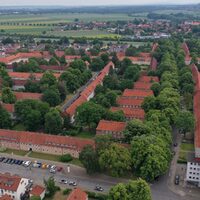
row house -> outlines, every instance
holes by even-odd
[[[24,87],[27,81],[33,77],[35,81],[40,81],[41,77],[42,79],[43,73],[36,73],[20,72],[8,72],[8,74],[11,78],[13,82],[13,90],[24,89]],[[53,73],[54,76],[58,79],[60,77],[60,73]]]
[[[144,75],[140,77],[138,81],[141,82],[148,83],[159,82],[159,78],[156,76],[148,76]]]
[[[93,140],[77,138],[66,136],[50,135],[42,133],[29,132],[23,131],[8,130],[0,129],[0,146],[4,148],[8,148],[15,149],[19,150],[32,151],[57,155],[69,154],[73,156],[74,157],[78,158],[79,154],[83,148],[87,145],[90,145],[95,146],[94,142]]]
[[[122,96],[124,97],[136,99],[143,99],[148,96],[152,96],[153,94],[154,93],[150,90],[145,90],[129,89],[125,89]]]
[[[125,130],[126,126],[126,122],[109,121],[105,120],[100,120],[100,121],[96,129],[96,135],[107,135],[109,134],[113,136],[111,137],[118,139],[123,138],[123,131]]]
[[[1,102],[1,104],[0,105],[10,114],[11,118],[11,119],[15,119],[15,114],[14,116],[15,110],[14,104],[6,104]]]
[[[46,192],[44,187],[37,185],[36,185],[32,187],[29,192],[30,196],[30,197],[35,196],[40,197],[41,200],[43,200],[45,197],[45,192]]]
[[[4,174],[0,173],[0,198],[9,199],[9,198],[13,200],[17,200],[21,199],[21,196],[26,192],[28,184],[29,184],[29,180],[25,178],[22,178],[18,176],[9,174],[10,173],[6,173]]]
[[[121,61],[125,59],[126,58],[130,59],[132,63],[132,64],[143,65],[150,65],[151,63],[151,57],[146,57],[140,56],[136,57],[132,56],[118,56],[118,59]]]
[[[158,66],[158,62],[157,62],[156,58],[152,57],[150,66],[150,70],[155,71],[156,71]]]
[[[143,121],[145,117],[145,113],[143,109],[138,108],[138,109],[133,108],[121,107],[111,107],[111,110],[112,112],[121,111],[124,113],[126,119],[129,120],[138,119]]]
[[[109,62],[99,73],[84,89],[80,94],[76,100],[72,102],[72,103],[64,112],[64,114],[68,115],[70,117],[71,123],[74,123],[75,119],[75,116],[76,110],[78,107],[79,106],[85,102],[89,101],[90,99],[94,97],[95,93],[95,88],[99,85],[103,83],[103,79],[104,79],[106,75],[108,75],[111,68],[114,68],[114,64],[111,62]]]
[[[130,99],[129,97],[125,97],[121,96],[117,98],[117,103],[120,107],[133,108],[141,108],[141,107],[143,100],[144,99]]]
[[[152,83],[142,82],[143,81],[138,81],[134,83],[134,89],[139,90],[144,90],[148,91],[151,90]]]

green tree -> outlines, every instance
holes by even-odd
[[[58,65],[58,60],[54,57],[52,57],[49,61],[49,65]]]
[[[92,70],[93,71],[101,71],[99,70],[103,69],[104,65],[104,61],[100,58],[99,57],[92,59],[92,61],[90,67]]]
[[[55,134],[59,134],[61,132],[63,125],[63,120],[61,116],[60,115],[59,111],[54,108],[52,108],[45,116],[45,131],[48,133]]]
[[[127,79],[132,80],[134,82],[139,78],[140,72],[140,68],[137,66],[128,66],[126,70],[125,69],[124,78]]]
[[[111,144],[109,148],[102,151],[99,158],[99,163],[102,170],[105,170],[109,172],[112,176],[117,176],[115,177],[121,176],[127,173],[131,168],[131,157],[129,152],[128,149],[117,144]]]
[[[50,88],[46,90],[45,90],[44,94],[43,92],[42,100],[48,103],[51,107],[55,107],[56,106],[61,102],[60,95],[59,91],[56,89]]]
[[[41,121],[40,123],[41,117],[41,113],[39,111],[35,110],[30,110],[28,114],[27,112],[26,118],[24,122],[24,126],[25,125],[27,130],[31,131],[35,131],[39,129],[41,125]]]
[[[84,103],[80,106],[77,108],[76,121],[77,123],[83,126],[87,126],[90,128],[88,129],[95,128],[101,119],[105,116],[106,110],[101,106],[92,102],[88,102]]]
[[[3,129],[7,129],[11,127],[12,123],[10,115],[0,104],[0,128]]]
[[[130,181],[126,184],[122,183],[117,184],[117,185],[112,187],[109,192],[108,200],[145,200],[152,200],[150,188],[147,182],[141,179],[137,179],[139,180]]]
[[[56,85],[57,81],[56,78],[51,71],[46,71],[43,75],[40,81],[40,84],[43,85],[47,85],[49,87],[55,85]]]
[[[187,134],[185,133],[190,132],[194,131],[194,127],[195,121],[194,117],[192,113],[188,111],[181,111],[176,118],[176,122],[175,123],[176,125],[183,134]]]
[[[78,59],[74,60],[74,61],[70,63],[70,66],[71,68],[80,70],[82,73],[85,69],[86,71],[86,66],[85,62],[81,59]]]
[[[83,165],[85,167],[88,174],[91,174],[96,172],[99,171],[99,166],[97,154],[93,147],[90,145],[88,145],[84,147],[81,152],[79,156],[79,159]]]
[[[44,184],[46,188],[46,193],[48,197],[52,197],[55,193],[57,190],[57,186],[55,185],[55,181],[53,177],[48,178],[46,181],[44,178]]]
[[[42,199],[38,196],[32,196],[31,195],[30,200],[40,200]]]
[[[128,123],[124,132],[124,135],[126,142],[130,143],[131,142],[133,137],[135,136],[148,135],[150,133],[150,129],[149,128],[146,124],[139,120],[135,119],[133,120],[128,122]]]
[[[3,102],[8,104],[12,104],[15,103],[16,99],[16,97],[12,91],[11,88],[7,87],[6,87],[2,89],[2,95],[1,93],[2,96],[1,97]]]
[[[160,92],[161,88],[160,84],[156,82],[152,84],[151,89],[156,97],[157,96],[158,96]]]

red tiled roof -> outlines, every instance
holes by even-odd
[[[89,139],[84,139],[66,136],[51,135],[42,133],[30,132],[26,131],[22,131],[8,130],[0,129],[0,140],[2,140],[20,143],[37,145],[54,146],[70,149],[76,150],[77,151],[81,151],[85,145],[90,145],[94,146],[94,141]]]
[[[13,79],[21,79],[28,80],[32,75],[35,76],[36,79],[40,80],[42,78],[43,74],[44,73],[36,73],[20,72],[8,72],[8,75]],[[53,73],[53,75],[57,78],[61,77],[60,76],[60,73]]]
[[[45,190],[45,188],[41,186],[37,185],[35,185],[30,192],[31,195],[36,196],[40,196]]]
[[[13,174],[13,176],[8,173],[2,174],[0,172],[0,189],[8,190],[13,191],[17,191],[19,185],[21,181],[21,178],[17,176],[14,176]]]
[[[1,104],[4,109],[5,109],[10,113],[14,113],[15,109],[14,108],[14,104],[7,104],[3,103]]]
[[[14,92],[15,95],[17,100],[31,99],[35,99],[38,100],[42,98],[42,94],[40,93],[35,93],[21,92]]]
[[[141,63],[139,62],[143,63],[141,62],[146,62],[150,63],[151,61],[151,57],[144,57],[140,56],[136,57],[132,56],[118,56],[118,58],[121,62],[124,58],[127,58],[131,60],[132,62],[136,62]]]
[[[12,198],[8,195],[6,194],[2,196],[1,195],[0,200],[12,200]]]
[[[129,89],[125,89],[122,96],[125,97],[141,97],[142,98],[153,95],[153,92],[151,90],[147,91],[143,90]]]
[[[77,188],[73,190],[67,198],[66,200],[87,200],[88,196],[86,193],[86,192],[83,191],[79,188]]]
[[[193,99],[193,103],[195,122],[195,140],[194,145],[195,143],[195,148],[200,148],[200,111],[199,113],[200,109],[200,72],[199,74],[198,69],[194,64],[192,65],[191,66],[193,76],[193,80],[194,80],[196,85],[195,86],[195,91]]]
[[[154,43],[152,47],[152,52],[156,52],[155,51],[159,45],[157,44],[159,43]]]
[[[65,66],[52,66],[42,65],[41,64],[40,69],[45,70],[50,70],[59,71],[63,71],[67,69],[69,67]]]
[[[150,90],[150,89],[152,85],[152,83],[142,82],[138,81],[134,83],[134,89],[148,90]]]
[[[111,62],[109,62],[102,70],[96,78],[96,79],[91,82],[81,93],[77,100],[76,100],[66,109],[65,113],[69,115],[69,116],[73,116],[75,113],[78,106],[79,106],[88,100],[88,98],[94,91],[97,86],[97,85],[101,84],[104,78],[109,72],[111,66],[113,66],[115,65]]]
[[[158,77],[154,76],[144,76],[144,75],[140,77],[139,80],[139,81],[144,82],[159,82],[159,81]]]
[[[119,97],[117,100],[117,104],[121,106],[141,106],[141,105],[143,101],[143,99],[136,99],[124,97],[122,96],[123,97]]]
[[[186,43],[185,42],[182,44],[182,48],[186,56],[189,56],[190,54],[189,48],[188,47]]]
[[[122,110],[123,111],[126,118],[135,118],[144,119],[145,117],[145,113],[143,109],[138,109],[140,108],[136,109],[132,108],[120,107],[111,107],[111,111],[114,112]]]
[[[157,60],[153,57],[151,61],[150,68],[150,69],[154,71],[157,70],[158,63]]]
[[[105,120],[100,120],[100,121],[96,129],[98,131],[109,131],[116,132],[120,132],[124,131],[126,126],[126,122],[109,121]]]
[[[82,57],[78,55],[66,55],[65,58],[66,60],[70,60],[79,59]]]
[[[65,55],[65,52],[63,51],[55,51],[55,53],[57,57],[61,57]]]

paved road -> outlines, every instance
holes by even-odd
[[[66,179],[70,181],[75,181],[79,184],[77,185],[85,190],[94,191],[94,186],[99,185],[103,187],[105,192],[108,192],[111,187],[116,184],[120,182],[125,182],[128,180],[114,178],[107,176],[101,174],[101,175],[90,176],[86,174],[84,169],[77,166],[71,165],[70,169],[70,173],[67,172],[67,165],[65,164],[54,162],[49,161],[45,161],[45,163],[50,164],[58,164],[58,166],[60,166],[64,167],[64,171],[62,172],[58,172],[54,175],[53,175],[55,179],[58,185],[59,185],[64,188],[68,187],[72,187],[68,185],[60,185],[59,182],[62,179]],[[48,178],[48,177],[52,176],[52,174],[48,172],[48,170],[41,169],[35,168],[26,168],[22,166],[6,164],[4,163],[0,163],[0,173],[3,173],[8,172],[12,174],[17,174],[23,177],[32,179],[37,184],[43,184],[43,180]],[[199,200],[199,198],[194,198],[183,195],[184,196],[177,195],[172,192],[168,187],[167,183],[169,178],[169,172],[168,174],[160,178],[159,181],[151,185],[153,200]],[[14,156],[10,155],[10,157],[14,157],[18,159],[31,160],[33,161],[34,159],[27,157],[29,158],[26,158],[18,156]],[[5,154],[1,155],[5,156]]]

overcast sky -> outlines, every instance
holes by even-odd
[[[200,0],[139,0],[141,1],[135,0],[0,0],[0,6],[12,6],[31,5],[63,5],[70,6],[89,5],[135,5],[154,4],[183,4],[196,3],[200,3]]]

